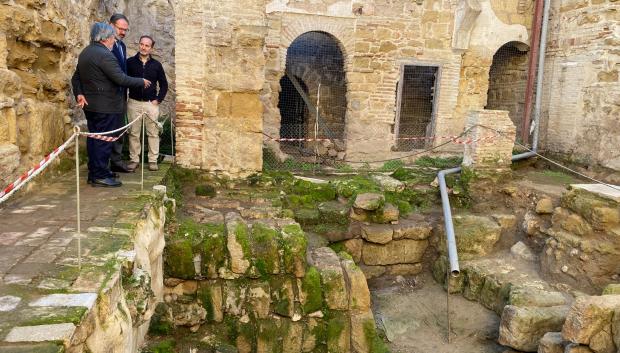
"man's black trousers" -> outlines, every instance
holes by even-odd
[[[89,172],[88,177],[89,180],[102,179],[112,177],[112,174],[109,168],[110,157],[113,143],[91,138],[87,138],[87,149],[89,158],[88,163]],[[121,114],[112,114],[98,113],[85,111],[89,132],[102,132],[114,130],[118,127],[118,122],[120,118]]]

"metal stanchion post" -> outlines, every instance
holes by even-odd
[[[446,298],[447,312],[447,341],[449,345],[451,342],[451,337],[450,333],[451,329],[450,308],[450,275],[451,275],[450,271],[450,267],[448,265],[447,272],[446,282],[447,284],[447,294]]]
[[[141,155],[141,164],[140,162],[141,168],[141,191],[145,190],[144,189],[144,165],[145,145],[145,125],[146,123],[144,118],[145,112],[142,112],[141,116],[142,128],[141,127],[142,132]]]
[[[76,178],[76,205],[77,212],[76,216],[77,222],[77,232],[78,254],[78,268],[81,269],[81,218],[80,199],[79,166],[79,137],[80,129],[78,126],[74,126],[74,131],[76,135],[75,138],[75,156]]]

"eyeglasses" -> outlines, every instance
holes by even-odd
[[[129,31],[129,28],[126,28],[120,27],[116,25],[113,26],[120,31],[127,32]]]

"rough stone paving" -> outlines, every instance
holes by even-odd
[[[38,184],[27,195],[17,195],[0,209],[0,352],[62,352],[62,344],[71,341],[76,329],[87,313],[96,303],[100,290],[105,284],[113,270],[110,259],[118,258],[131,242],[131,230],[145,205],[153,185],[159,183],[168,168],[164,166],[159,172],[145,172],[145,192],[141,192],[139,174],[123,175],[121,188],[93,188],[86,184],[86,178],[81,179],[82,270],[78,269],[78,247],[76,233],[76,202],[75,179],[70,174],[44,185]]]

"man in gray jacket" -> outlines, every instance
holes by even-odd
[[[88,126],[89,132],[102,132],[115,130],[123,112],[124,100],[123,96],[119,87],[149,87],[151,83],[146,79],[130,77],[124,74],[111,50],[115,42],[115,31],[111,25],[104,23],[95,23],[91,30],[91,44],[83,50],[79,56],[77,67],[72,79],[73,92],[80,107],[84,110]],[[88,166],[89,171],[88,182],[94,186],[116,187],[122,185],[121,181],[116,180],[109,167],[112,143],[88,137],[87,142],[87,149],[89,157]]]

